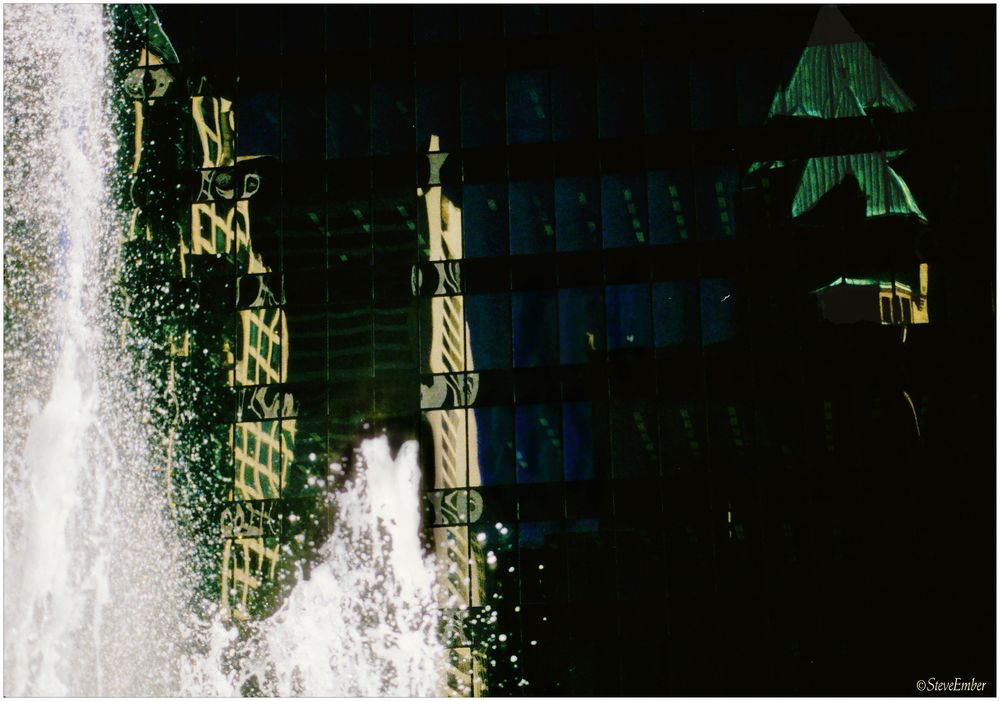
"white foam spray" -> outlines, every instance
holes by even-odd
[[[193,660],[188,669],[187,688],[192,694],[237,695],[252,676],[266,694],[282,696],[439,696],[446,653],[438,638],[439,615],[436,603],[436,573],[433,556],[424,554],[419,541],[419,473],[416,442],[404,443],[394,461],[385,438],[363,441],[359,452],[356,477],[329,500],[336,512],[333,532],[319,550],[318,561],[306,576],[302,574],[279,612],[251,628],[249,636],[241,641],[217,621],[213,624],[211,653]]]
[[[12,696],[121,696],[236,695],[253,676],[263,691],[283,695],[438,695],[445,654],[438,640],[434,566],[420,548],[416,445],[407,443],[394,461],[385,440],[366,441],[361,448],[363,467],[347,489],[330,497],[337,516],[332,534],[275,617],[252,625],[248,635],[237,636],[232,625],[199,623],[199,614],[185,609],[191,582],[185,551],[167,507],[167,476],[156,456],[155,408],[138,401],[152,379],[131,374],[119,336],[121,325],[110,304],[118,260],[117,218],[109,193],[115,149],[112,127],[108,26],[102,7],[95,5],[9,5],[4,7],[4,291],[4,694]]]
[[[116,326],[110,298],[118,244],[109,189],[115,145],[111,126],[108,30],[100,5],[11,5],[4,12],[5,329],[9,331],[5,344],[4,547],[4,693],[14,695],[119,694],[140,689],[163,694],[177,685],[176,647],[182,638],[170,614],[176,607],[182,580],[174,570],[179,547],[163,517],[156,472],[141,461],[149,435],[133,402],[138,379],[130,376],[116,345]]]

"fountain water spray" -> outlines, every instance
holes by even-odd
[[[438,640],[434,566],[419,544],[418,468],[415,444],[407,444],[394,461],[384,440],[364,442],[360,474],[341,492],[330,497],[336,511],[333,532],[276,615],[237,635],[235,628],[186,609],[194,578],[189,545],[181,540],[167,503],[168,480],[149,386],[161,379],[145,377],[125,360],[123,326],[113,304],[119,265],[119,216],[110,197],[116,148],[112,126],[109,27],[103,7],[94,5],[10,5],[4,11],[5,336],[4,359],[4,695],[172,695],[240,693],[252,677],[264,691],[283,694],[384,695],[431,695],[439,693],[444,652]]]
[[[442,693],[445,652],[438,636],[437,584],[433,556],[424,554],[419,541],[419,473],[416,442],[405,443],[393,460],[387,439],[364,440],[357,456],[356,477],[328,499],[335,511],[333,531],[319,550],[317,560],[307,573],[300,570],[297,582],[277,614],[251,625],[247,638],[239,639],[217,619],[211,626],[212,645],[209,654],[191,660],[184,685],[192,694],[231,695],[242,693],[249,681],[266,694],[282,696],[434,696]]]
[[[141,379],[130,376],[116,345],[117,330],[111,301],[117,250],[116,218],[109,194],[115,144],[111,127],[108,28],[101,6],[16,5],[4,12],[5,252],[5,357],[4,544],[4,692],[10,694],[119,694],[138,689],[166,694],[177,679],[176,648],[181,638],[171,615],[183,579],[176,570],[180,547],[161,512],[156,472],[145,467],[143,449],[150,436],[133,401]]]

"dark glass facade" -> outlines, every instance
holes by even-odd
[[[331,464],[369,435],[421,439],[429,549],[456,566],[441,579],[455,688],[495,695],[908,695],[928,676],[995,679],[995,8],[737,6],[257,6],[157,7],[177,55],[178,100],[203,96],[231,118],[233,154],[215,152],[196,118],[181,126],[179,170],[208,172],[255,163],[250,238],[263,267],[204,271],[268,291],[231,311],[257,314],[271,332],[267,369],[242,367],[236,390],[275,384],[294,418],[278,409],[247,430],[242,403],[229,441],[237,465],[256,435],[272,436],[274,486],[242,498],[308,506]],[[296,532],[285,519],[267,532],[263,552],[274,552]]]

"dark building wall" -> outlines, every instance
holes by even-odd
[[[412,288],[413,266],[432,277],[424,192],[431,185],[427,151],[432,133],[448,156],[439,174],[443,194],[461,208],[465,256],[456,263],[478,382],[474,403],[483,512],[469,534],[484,533],[498,563],[486,573],[486,597],[507,640],[487,648],[491,694],[909,694],[927,676],[994,678],[994,508],[995,8],[846,7],[841,12],[915,106],[911,112],[873,111],[862,119],[767,119],[773,98],[792,78],[820,8],[616,6],[254,7],[164,6],[160,14],[182,60],[235,100],[238,153],[277,156],[271,184],[256,201],[254,241],[283,279],[290,340],[289,385],[300,403],[296,460],[304,476],[310,451],[329,459],[385,425],[399,438],[421,435],[420,384],[429,385],[429,294]],[[864,191],[848,178],[803,218],[791,219],[792,198],[808,158],[883,150],[903,151],[892,163],[927,218],[865,218]],[[930,324],[899,327],[825,323],[810,292],[842,276],[905,280],[913,288],[918,264],[930,264]],[[789,166],[765,179],[751,165],[781,159]]]

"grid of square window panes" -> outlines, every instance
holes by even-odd
[[[816,8],[517,6],[202,8],[182,44],[233,89],[240,155],[272,154],[278,192],[255,210],[253,239],[281,277],[289,335],[288,382],[298,408],[292,475],[299,485],[369,432],[421,438],[430,542],[464,548],[469,607],[497,612],[495,625],[455,631],[456,646],[485,650],[484,688],[495,694],[835,693],[840,670],[859,663],[858,674],[881,690],[896,689],[842,641],[888,598],[885,587],[900,576],[892,566],[867,560],[856,543],[872,526],[876,543],[893,543],[890,523],[910,507],[880,466],[947,455],[952,437],[944,409],[960,396],[912,370],[942,351],[936,335],[974,318],[973,308],[941,302],[934,323],[908,329],[908,394],[924,435],[920,453],[900,415],[898,327],[847,330],[824,323],[811,292],[842,276],[899,280],[915,288],[919,253],[912,225],[884,231],[850,212],[856,193],[835,193],[808,225],[790,219],[793,182],[750,172],[752,164],[874,148],[864,124],[835,128],[767,120],[775,95],[789,84],[816,18]],[[972,192],[989,199],[978,178],[989,169],[965,155],[954,170],[966,191],[956,205],[926,164],[993,134],[975,115],[993,105],[992,38],[957,15],[944,20],[916,11],[900,26],[891,11],[855,9],[844,14],[918,106],[914,119],[902,115],[879,126],[893,148],[916,153],[904,176],[924,212],[940,221],[975,222]],[[988,317],[989,272],[970,280],[969,304]],[[846,483],[864,479],[869,496],[855,511]],[[164,8],[167,31],[195,11]],[[434,431],[448,432],[449,455],[434,455]],[[964,253],[983,245],[950,224]],[[934,129],[962,117],[966,134]],[[885,620],[908,631],[899,604]],[[910,670],[895,652],[887,664]]]

